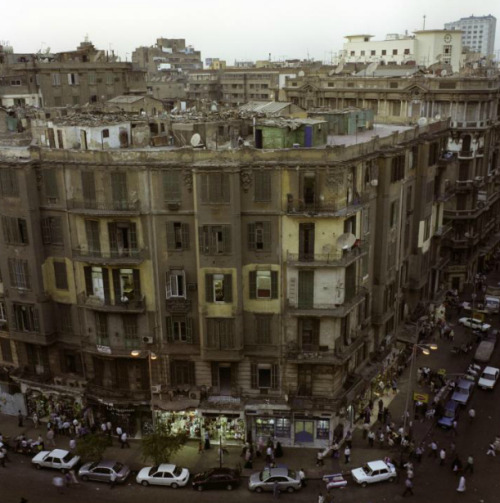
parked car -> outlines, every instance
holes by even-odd
[[[444,411],[443,416],[438,419],[438,425],[443,428],[448,429],[452,427],[454,421],[458,418],[459,410],[459,403],[453,400],[449,400],[444,407]]]
[[[32,458],[32,462],[37,469],[46,468],[58,469],[64,472],[75,468],[80,461],[80,457],[72,454],[68,451],[61,449],[55,449],[51,451],[42,451]]]
[[[249,479],[248,487],[250,491],[260,493],[264,491],[273,491],[275,481],[278,485],[280,492],[287,492],[292,493],[301,488],[301,482],[298,474],[294,471],[287,468],[270,468],[257,473],[252,474]]]
[[[396,479],[397,475],[395,466],[381,460],[369,461],[362,467],[351,470],[351,474],[354,481],[364,487],[370,484],[386,480],[392,482]]]
[[[207,471],[195,475],[192,482],[193,489],[201,491],[208,489],[222,489],[231,490],[239,486],[241,481],[239,472],[235,469],[220,467],[222,468],[214,468]]]
[[[113,461],[99,461],[101,462],[85,463],[80,469],[78,473],[81,479],[84,481],[92,480],[104,482],[110,482],[110,477],[113,472],[116,476],[116,483],[124,483],[130,473],[129,467],[119,462]]]
[[[482,332],[487,332],[491,327],[491,325],[484,323],[480,320],[475,318],[465,317],[458,319],[458,323],[466,327],[474,329],[479,330]]]
[[[490,331],[486,334],[486,335],[483,340],[492,342],[494,347],[496,346],[498,339],[499,331],[495,329]]]
[[[497,381],[500,374],[500,369],[493,367],[488,366],[484,368],[484,369],[480,377],[477,385],[483,389],[493,389]]]
[[[474,382],[470,380],[464,378],[459,380],[456,386],[452,395],[451,399],[462,405],[466,405],[472,393],[474,386]]]
[[[188,469],[177,466],[173,464],[159,464],[161,465],[150,467],[145,467],[140,470],[136,478],[136,482],[144,486],[153,485],[157,485],[168,486],[175,489],[176,488],[185,486],[188,482],[190,474]]]
[[[484,340],[479,343],[474,356],[474,360],[480,362],[485,363],[489,361],[491,357],[495,347],[494,342],[488,340]]]

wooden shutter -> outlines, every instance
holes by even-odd
[[[163,173],[163,177],[164,199],[165,203],[174,202],[179,202],[180,198],[180,179],[178,171],[168,171]]]
[[[182,249],[187,251],[190,247],[189,230],[189,224],[185,223],[181,224],[182,244]]]
[[[213,282],[213,274],[205,274],[205,284],[206,298],[206,302],[212,302],[214,301]]]
[[[85,287],[87,296],[93,295],[92,273],[92,269],[91,266],[84,266]]]
[[[231,253],[232,249],[231,234],[231,226],[229,225],[225,225],[222,227],[223,233],[224,253]]]
[[[42,232],[42,240],[44,244],[50,244],[51,242],[51,233],[50,218],[45,218],[41,220]]]
[[[130,249],[134,251],[138,249],[137,239],[137,235],[136,224],[132,222],[132,223],[129,224],[130,242]]]
[[[193,344],[193,325],[192,321],[193,321],[191,317],[186,317],[185,321],[186,325],[186,342],[191,344],[192,342]]]
[[[83,197],[86,207],[90,206],[91,207],[96,205],[88,203],[95,203],[96,198],[95,183],[94,173],[90,171],[85,171],[81,173],[82,185],[82,189]]]
[[[110,293],[109,276],[109,272],[107,268],[102,268],[103,285],[105,302],[109,303],[110,299]]]
[[[33,325],[34,331],[39,331],[40,329],[39,320],[38,309],[35,307],[33,307]]]
[[[200,192],[201,192],[200,196],[201,202],[206,203],[208,202],[208,174],[200,174],[201,185]]]
[[[167,249],[167,250],[171,251],[176,249],[175,244],[174,222],[167,222],[166,227]]]
[[[232,288],[232,275],[230,274],[225,274],[224,277],[224,302],[231,302],[233,301]]]
[[[134,293],[135,292],[137,296],[137,298],[140,297],[141,293],[140,274],[140,270],[138,269],[133,269]]]
[[[256,299],[256,271],[250,271],[249,274],[249,298],[252,299]]]
[[[279,387],[279,365],[274,363],[271,367],[271,388],[274,389],[278,389]]]
[[[119,269],[113,269],[112,272],[113,286],[115,301],[115,303],[119,303],[121,300],[121,292],[120,277],[120,273]]]
[[[250,367],[250,385],[251,389],[258,389],[258,371],[257,364],[251,362]]]
[[[196,385],[195,368],[195,362],[190,362],[192,361],[188,362],[187,361],[188,367],[188,384],[192,386]]]
[[[271,250],[272,239],[271,230],[271,222],[264,222],[262,223],[263,229],[263,251],[267,252]]]
[[[173,321],[172,317],[167,317],[166,320],[166,330],[167,342],[174,342],[173,333]]]
[[[117,253],[118,249],[117,238],[117,227],[116,223],[108,223],[108,230],[109,240],[110,250],[113,256],[113,252]]]
[[[166,298],[168,299],[172,297],[171,278],[171,274],[172,273],[168,272],[166,274]]]
[[[58,190],[56,172],[54,169],[48,169],[43,171],[43,176],[45,195],[48,198],[53,198],[58,199]]]
[[[279,295],[278,275],[278,271],[271,271],[271,298],[273,299],[277,299]]]
[[[230,184],[229,175],[224,173],[221,176],[221,194],[222,196],[221,201],[226,203],[230,202]]]
[[[256,224],[254,223],[249,223],[248,226],[248,250],[255,250],[256,244],[255,238],[255,234]]]
[[[219,370],[218,363],[214,362],[212,362],[211,369],[212,382],[212,386],[217,387],[219,386]]]

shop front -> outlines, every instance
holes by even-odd
[[[318,447],[320,448],[328,446],[331,442],[332,423],[331,414],[311,415],[304,415],[299,413],[295,413],[294,418],[293,445],[297,446],[312,447]]]
[[[246,432],[245,420],[242,412],[228,411],[200,411],[202,423],[203,436],[207,431],[212,442],[222,442],[223,445],[240,445],[245,442]]]
[[[189,439],[200,439],[201,437],[204,420],[194,408],[190,410],[174,411],[163,411],[157,412],[157,421],[159,421],[169,425],[172,432],[175,433],[185,433]]]

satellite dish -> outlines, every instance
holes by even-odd
[[[418,119],[417,123],[419,126],[423,126],[427,125],[427,121],[428,122],[426,117],[422,117]]]
[[[200,134],[197,133],[193,134],[193,135],[190,140],[190,144],[194,147],[195,147],[199,146],[201,142],[201,138]]]
[[[343,62],[339,64],[335,70],[335,73],[338,74],[342,72],[344,68],[344,64]]]
[[[441,71],[441,76],[446,76],[448,72],[446,71],[448,70],[444,69]]]
[[[435,117],[435,119],[439,121],[440,119],[441,121],[441,116],[440,114],[436,114]]]
[[[301,70],[301,71],[298,72],[298,76],[300,77],[304,77],[305,76],[305,72]]]
[[[345,250],[349,249],[353,246],[356,241],[356,236],[351,233],[344,233],[337,238],[336,243],[337,247],[343,250]]]

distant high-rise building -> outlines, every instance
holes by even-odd
[[[464,18],[454,22],[445,23],[444,28],[448,30],[462,30],[462,42],[463,46],[467,47],[472,51],[481,53],[485,55],[492,55],[494,50],[496,23],[496,18],[491,15],[486,16],[472,16]]]

